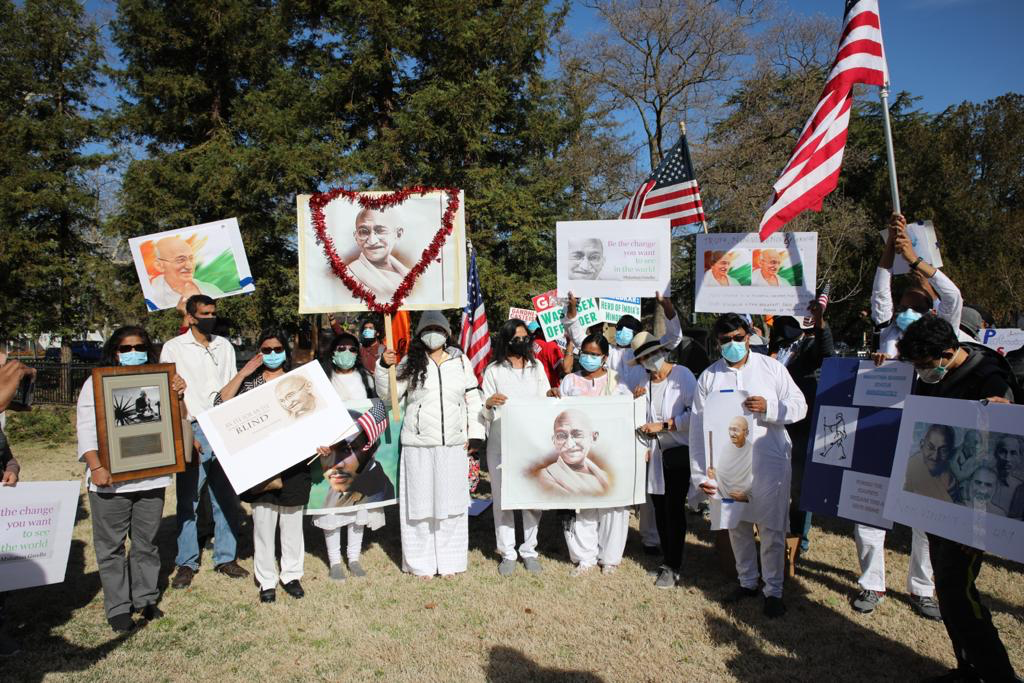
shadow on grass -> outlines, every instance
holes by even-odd
[[[518,650],[507,647],[497,646],[491,648],[485,678],[490,682],[531,683],[551,681],[561,683],[571,682],[580,683],[602,683],[603,679],[592,672],[541,667]]]

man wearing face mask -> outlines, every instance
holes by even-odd
[[[981,604],[975,581],[983,565],[984,552],[929,533],[928,538],[937,596],[941,607],[941,617],[951,641],[958,667],[941,680],[1016,681],[1014,671],[987,608]],[[912,394],[971,401],[984,400],[1004,403],[1019,402],[1019,389],[1008,365],[995,351],[976,344],[959,342],[953,327],[946,321],[929,315],[909,326],[898,345],[899,356],[914,365],[917,377]]]
[[[175,363],[178,374],[186,381],[185,400],[188,416],[192,426],[199,463],[176,475],[177,505],[178,551],[176,559],[177,571],[171,582],[172,588],[183,589],[189,587],[199,566],[199,548],[196,524],[196,511],[202,486],[209,482],[215,530],[213,563],[216,571],[232,578],[245,578],[249,573],[236,562],[239,506],[238,499],[219,464],[195,417],[212,407],[219,392],[236,376],[236,357],[234,348],[226,338],[213,334],[217,321],[215,300],[205,295],[196,295],[187,299],[185,321],[190,328],[185,333],[166,342],[160,354],[160,363]],[[263,358],[250,361],[262,365]]]
[[[706,495],[713,496],[718,491],[709,474],[704,436],[704,407],[709,396],[716,392],[742,391],[747,393],[743,408],[753,414],[752,429],[748,437],[752,443],[752,482],[748,500],[741,508],[723,506],[722,527],[728,529],[740,584],[724,601],[728,603],[757,596],[759,582],[758,559],[752,524],[757,523],[761,542],[760,557],[760,573],[764,580],[764,614],[770,618],[781,617],[786,611],[782,596],[785,556],[785,536],[789,523],[788,516],[791,470],[791,442],[785,426],[802,420],[807,414],[807,405],[802,393],[784,366],[770,356],[750,353],[751,328],[743,318],[733,312],[718,317],[711,332],[720,345],[722,357],[703,372],[698,380],[689,426],[689,439],[692,483]]]

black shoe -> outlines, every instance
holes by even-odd
[[[175,589],[181,589],[188,588],[191,584],[195,575],[195,571],[189,567],[185,566],[179,566],[171,582],[171,587]]]
[[[244,578],[249,576],[249,572],[237,564],[236,559],[216,566],[214,570],[231,578]]]
[[[292,597],[296,599],[300,599],[304,597],[305,594],[300,582],[298,579],[286,583],[282,583],[282,588]]]
[[[967,670],[958,668],[959,669],[953,669],[942,675],[923,679],[921,683],[980,683],[981,679],[978,676]]]
[[[163,617],[164,614],[154,602],[145,606],[141,611],[142,618],[147,621],[152,621]]]
[[[787,610],[782,598],[767,596],[765,598],[763,611],[766,617],[771,618],[777,618],[783,616]]]
[[[261,603],[274,603],[276,600],[276,590],[272,588],[271,589],[261,590],[259,594],[259,599]]]
[[[114,632],[121,633],[128,633],[135,629],[136,625],[130,613],[122,613],[109,618],[108,619],[108,623]]]
[[[742,586],[738,586],[731,592],[721,599],[721,604],[731,604],[739,602],[745,599],[757,597],[760,592],[756,589],[746,588]]]

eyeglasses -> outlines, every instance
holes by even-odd
[[[158,260],[169,262],[177,266],[182,266],[188,264],[194,264],[195,260],[195,255],[191,256],[180,256],[173,259],[166,259],[158,257]]]
[[[124,344],[125,345],[120,345],[115,349],[120,353],[128,353],[132,351],[143,352],[149,351],[147,345],[143,344],[130,345]]]
[[[378,237],[387,238],[391,237],[395,233],[390,227],[381,225],[377,225],[372,228],[362,227],[356,229],[355,233],[358,240],[363,241],[368,240],[372,234]]]
[[[357,351],[357,347],[350,345],[340,345],[335,348],[335,351],[344,351],[355,352]]]
[[[746,332],[740,331],[739,332],[729,335],[718,336],[718,341],[721,346],[722,345],[732,342],[736,341],[737,342],[744,341],[748,335]]]
[[[260,348],[260,352],[264,355],[269,355],[273,353],[279,353],[284,352],[284,349],[281,345],[276,347],[264,347]]]
[[[582,430],[577,430],[567,431],[559,430],[554,432],[554,439],[556,443],[564,443],[571,437],[576,444],[587,437],[586,433]]]

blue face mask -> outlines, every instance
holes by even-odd
[[[286,359],[286,353],[283,351],[279,352],[275,352],[268,354],[263,354],[263,365],[270,369],[276,369],[282,366]]]
[[[343,370],[349,370],[354,367],[357,357],[356,353],[349,351],[334,351],[332,358],[334,365]]]
[[[134,366],[146,364],[148,357],[147,352],[141,351],[132,351],[128,352],[122,352],[117,355],[121,366]]]
[[[901,331],[905,331],[910,325],[918,320],[923,316],[918,312],[912,309],[907,309],[900,312],[895,319],[895,323]]]
[[[366,328],[361,333],[363,339],[371,340],[375,339],[376,335],[376,331],[371,328]]]
[[[615,341],[617,345],[624,347],[629,345],[634,336],[634,331],[630,328],[624,327],[616,331],[615,336]]]
[[[580,356],[580,364],[587,372],[593,372],[601,368],[603,364],[603,356],[583,353]]]
[[[746,357],[748,350],[745,342],[733,341],[726,344],[721,347],[721,355],[728,363],[738,363]]]

